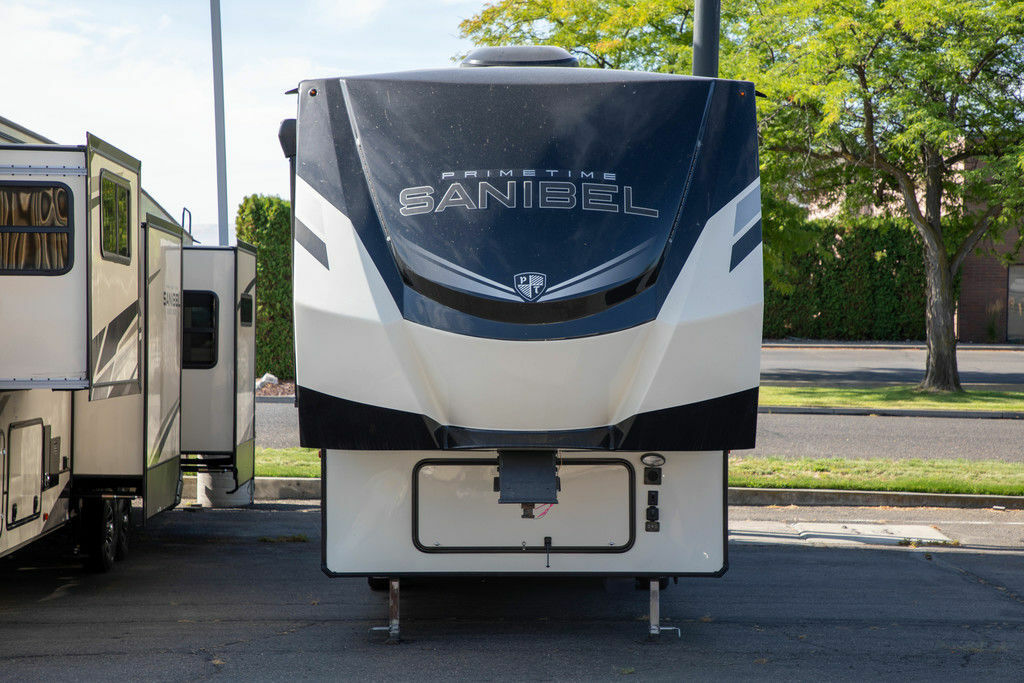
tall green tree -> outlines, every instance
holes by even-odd
[[[244,198],[238,208],[236,218],[236,233],[239,239],[257,246],[257,290],[256,329],[257,347],[256,370],[257,376],[269,372],[284,380],[295,377],[293,339],[290,203],[275,196],[251,195]]]
[[[1024,3],[1014,0],[724,0],[721,75],[752,80],[766,96],[759,108],[763,185],[769,194],[813,208],[837,206],[852,214],[868,207],[909,218],[920,237],[926,268],[928,358],[922,389],[960,391],[955,349],[953,281],[965,258],[986,235],[997,235],[1024,215]],[[580,55],[586,65],[689,73],[692,2],[661,0],[498,0],[461,24],[461,34],[483,44],[518,43],[561,44]],[[765,215],[765,254],[773,253],[772,217]]]
[[[925,261],[927,360],[923,389],[960,391],[955,349],[953,282],[965,258],[985,236],[1019,224],[1024,203],[1024,3],[1014,0],[776,0],[758,5],[746,31],[748,47],[737,66],[756,80],[768,97],[760,108],[763,158],[790,193],[820,205],[839,204],[852,213],[868,205],[909,218],[921,241]]]

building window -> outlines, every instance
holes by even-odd
[[[101,177],[101,253],[104,259],[129,264],[131,255],[129,222],[130,224],[130,198],[129,187],[123,180],[105,172]]]
[[[248,327],[253,325],[253,297],[249,294],[242,294],[240,302],[240,322],[241,326]]]
[[[66,185],[55,183],[0,182],[0,275],[59,275],[68,272],[72,265],[71,192]]]
[[[182,357],[183,367],[187,369],[209,369],[217,364],[217,344],[218,300],[215,293],[207,291],[184,290],[183,295],[183,350]]]

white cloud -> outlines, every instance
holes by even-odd
[[[88,130],[142,160],[143,185],[172,215],[180,216],[182,206],[190,207],[200,239],[209,244],[216,240],[217,203],[209,13],[207,3],[125,3],[114,0],[0,1],[0,45],[5,55],[23,55],[4,70],[4,94],[0,114],[61,143],[83,144]],[[303,79],[447,65],[450,56],[466,46],[454,37],[460,16],[478,9],[479,1],[444,0],[425,9],[423,3],[411,0],[294,0],[285,6],[275,0],[222,0],[227,140],[229,223],[242,197],[252,193],[289,195],[288,168],[275,136],[281,119],[295,116],[295,97],[282,94]]]

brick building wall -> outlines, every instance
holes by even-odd
[[[1008,268],[994,255],[979,255],[976,250],[966,258],[962,266],[961,289],[957,317],[958,338],[962,342],[1006,342],[1007,336]],[[1003,240],[997,243],[987,239],[980,245],[985,252],[1007,254],[1012,250],[1018,237],[1018,231],[1008,231]]]

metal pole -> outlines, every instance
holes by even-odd
[[[693,38],[693,75],[714,78],[718,77],[720,18],[720,0],[696,0],[695,7]]]
[[[223,85],[223,62],[222,58],[220,4],[219,0],[210,0],[214,82],[215,131],[216,144],[219,244],[225,247],[228,243],[228,213],[226,189],[226,158]]]

